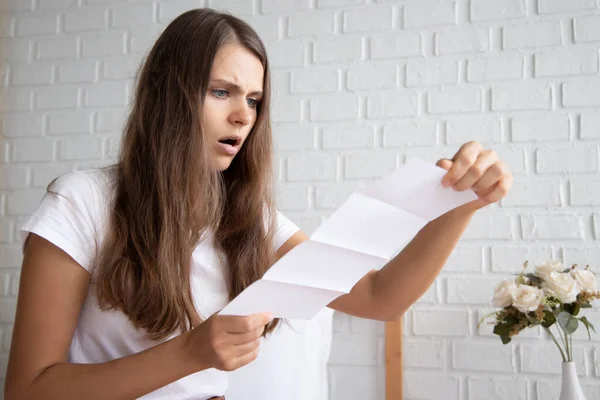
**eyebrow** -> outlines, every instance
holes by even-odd
[[[243,89],[238,85],[232,82],[222,79],[211,79],[210,82],[212,84],[220,84],[228,87],[238,92],[243,92]],[[249,94],[252,95],[259,96],[263,97],[263,91],[254,91]]]

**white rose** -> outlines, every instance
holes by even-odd
[[[546,280],[551,272],[560,272],[564,270],[565,266],[561,262],[554,260],[548,260],[535,268],[535,275],[545,280]]]
[[[572,278],[576,281],[579,286],[581,290],[590,293],[595,293],[598,291],[597,286],[597,282],[596,277],[594,273],[588,270],[582,270],[576,269],[571,271]]]
[[[510,280],[505,280],[496,285],[494,292],[494,296],[492,300],[493,307],[499,307],[503,308],[512,305],[512,294],[517,286],[514,281]]]
[[[541,303],[544,297],[543,291],[535,287],[527,285],[518,285],[516,289],[513,291],[512,300],[512,304],[515,308],[524,313],[531,311],[535,311]]]
[[[576,280],[572,278],[570,274],[568,273],[551,272],[545,281],[542,285],[547,292],[547,293],[552,295],[559,299],[563,303],[571,303],[575,301],[580,290],[580,288]]]

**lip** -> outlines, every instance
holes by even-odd
[[[224,143],[218,142],[218,148],[223,152],[229,155],[235,155],[239,150],[239,145],[232,145]]]

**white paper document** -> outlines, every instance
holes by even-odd
[[[450,210],[476,199],[476,194],[470,190],[460,192],[441,186],[441,179],[447,173],[444,169],[417,159],[412,159],[400,169],[384,177],[369,187],[355,191],[312,235],[309,239],[294,248],[274,264],[262,278],[251,285],[230,302],[219,314],[244,316],[262,312],[271,312],[276,318],[310,319],[337,297],[349,292],[358,281],[371,270],[381,268],[407,244],[418,232],[427,223]]]

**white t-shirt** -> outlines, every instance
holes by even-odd
[[[23,244],[30,231],[48,240],[67,253],[86,270],[93,274],[93,263],[97,248],[101,248],[107,226],[110,202],[114,193],[115,174],[111,168],[70,173],[57,179],[51,189],[59,194],[46,193],[37,209],[21,228]],[[158,344],[144,338],[145,331],[136,329],[123,312],[114,310],[104,311],[98,307],[93,285],[91,281],[69,350],[69,361],[75,363],[100,363],[136,353]],[[195,304],[200,315],[206,318],[225,306],[228,301],[224,267],[219,260],[214,248],[212,235],[206,234],[193,252],[191,285]],[[188,376],[142,397],[146,400],[189,399],[201,400],[225,394],[227,389],[227,373],[214,369],[209,369]],[[318,339],[313,343],[305,343],[304,350],[313,353],[311,365],[303,364],[310,369],[317,360],[320,381],[305,384],[324,385],[323,373],[329,348],[328,334],[320,338],[307,332],[293,333],[296,341]],[[264,367],[276,371],[289,365],[300,365],[305,360],[289,359],[285,354],[278,360],[278,352],[268,352],[270,342],[277,344],[283,338],[292,336],[289,328],[277,329],[263,344],[268,350],[260,360],[269,359],[270,364]],[[298,230],[297,226],[278,211],[274,247],[278,248]],[[326,311],[312,324],[317,323],[330,330],[330,313]],[[271,372],[255,370],[253,375]],[[245,385],[241,379],[237,389]],[[305,327],[310,323],[296,322]],[[315,350],[322,355],[314,355]]]

